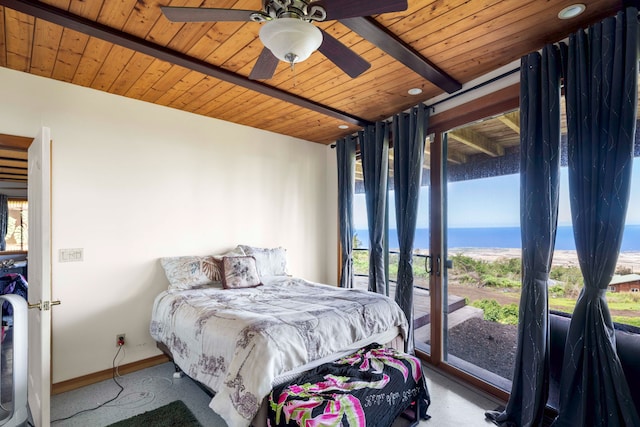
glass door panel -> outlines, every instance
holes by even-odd
[[[505,389],[510,388],[517,342],[517,323],[521,278],[520,274],[521,252],[519,209],[519,135],[514,123],[518,123],[517,111],[479,121],[450,131],[446,135],[444,146],[447,161],[444,171],[446,184],[444,202],[444,250],[446,254],[443,288],[443,355],[446,362],[474,376]]]
[[[428,137],[425,143],[425,148],[421,187],[420,191],[417,223],[414,238],[413,262],[414,288],[414,339],[416,348],[430,355],[431,323],[431,304],[429,266],[430,260],[430,188],[430,173],[431,169],[430,160],[430,149],[432,137]]]

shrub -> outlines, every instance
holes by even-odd
[[[362,248],[362,242],[359,238],[357,234],[358,233],[354,233],[353,238],[353,242],[352,242],[354,250],[356,248]]]
[[[471,258],[461,254],[450,257],[453,262],[453,268],[449,277],[455,277],[460,284],[474,284],[479,287],[487,286],[497,288],[518,288],[521,286],[520,279],[520,260],[516,258],[504,258],[491,262]]]
[[[499,322],[505,324],[513,325],[517,325],[518,321],[519,309],[516,304],[508,304],[502,307],[502,316]]]
[[[460,283],[475,284],[479,284],[479,278],[475,277],[470,274],[464,274],[462,275],[457,277],[457,278]]]
[[[494,268],[499,274],[504,275],[512,275],[521,276],[521,260],[518,258],[501,258],[492,263]]]
[[[583,279],[581,271],[578,267],[566,266],[555,266],[551,269],[549,277],[554,280],[568,284],[568,285],[581,287]]]
[[[498,288],[515,288],[520,287],[521,283],[518,279],[518,281],[505,277],[487,276],[489,275],[482,277],[482,285],[484,286]]]
[[[564,284],[564,297],[567,298],[577,299],[578,296],[583,286],[582,281],[578,282],[569,282]]]
[[[482,309],[484,314],[483,315],[484,320],[496,322],[500,319],[501,305],[495,300],[482,299],[473,302],[472,306]]]
[[[355,274],[359,274],[368,275],[369,267],[369,255],[368,251],[361,251],[357,250],[353,252],[353,269]]]
[[[483,316],[484,320],[496,322],[504,324],[510,324],[515,325],[518,321],[518,306],[515,304],[508,304],[502,307],[496,300],[483,299],[472,302],[472,306],[482,309],[484,314]]]
[[[472,272],[483,273],[486,269],[486,262],[481,260],[477,260],[462,254],[458,254],[451,257],[451,261],[453,262],[453,267],[452,274],[462,274]]]
[[[549,288],[548,290],[550,295],[555,298],[565,297],[565,290],[564,286],[557,284],[559,285],[554,285],[550,287]]]

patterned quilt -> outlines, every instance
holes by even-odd
[[[293,381],[275,387],[269,396],[268,427],[339,427],[343,426],[356,427],[386,427],[392,425],[395,419],[405,410],[410,407],[414,409],[414,416],[423,419],[428,419],[427,410],[430,404],[430,397],[422,372],[420,360],[413,356],[385,348],[378,344],[373,344],[348,356],[331,363],[327,363],[305,373]]]
[[[301,279],[281,276],[263,280],[264,285],[254,288],[232,289],[207,288],[190,290],[169,290],[159,294],[154,303],[150,331],[154,339],[165,344],[172,352],[175,361],[188,375],[216,392],[209,406],[231,426],[248,426],[258,410],[264,397],[271,391],[274,379],[284,373],[311,362],[353,347],[354,343],[396,327],[406,336],[407,321],[399,306],[390,298],[373,293],[312,283]]]

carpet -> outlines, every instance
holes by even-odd
[[[184,403],[178,400],[158,408],[132,417],[109,425],[108,427],[135,427],[142,426],[165,427],[202,427],[196,418]]]

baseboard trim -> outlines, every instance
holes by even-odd
[[[64,381],[56,383],[52,385],[52,395],[59,394],[109,379],[113,377],[113,369],[107,369],[105,370]],[[170,360],[165,354],[160,355],[134,362],[123,365],[118,368],[118,372],[122,375],[140,370],[168,362]]]

